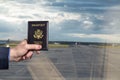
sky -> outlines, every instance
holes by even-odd
[[[0,39],[4,40],[8,39],[13,40],[20,40],[27,39],[27,33],[28,25],[28,21],[49,21],[49,31],[48,29],[49,37],[49,41],[69,41],[88,42],[115,42],[120,43],[120,14],[120,0],[0,0]]]

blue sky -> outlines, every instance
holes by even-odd
[[[27,38],[27,22],[30,21],[42,21],[46,20],[49,21],[49,40],[52,41],[72,41],[91,42],[120,42],[120,25],[120,1],[118,0],[0,0],[0,39],[1,39],[22,40]]]

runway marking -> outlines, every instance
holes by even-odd
[[[28,69],[30,72],[33,78],[33,80],[65,80],[63,76],[61,74],[57,69],[54,64],[49,60],[51,59],[49,59],[45,56],[43,57],[41,57],[37,58],[39,57],[32,59],[32,60],[28,65]],[[42,53],[41,56],[43,55]],[[37,61],[37,66],[36,64]],[[38,62],[39,60],[39,64]]]

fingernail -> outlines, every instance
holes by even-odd
[[[40,51],[38,51],[37,54],[40,54]]]
[[[40,45],[39,45],[38,49],[39,47],[39,49],[43,47]]]

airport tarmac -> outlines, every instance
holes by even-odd
[[[87,46],[81,45],[79,46],[74,46],[67,48],[52,48],[48,50],[50,51],[41,51],[41,54],[37,55],[33,55],[33,58],[30,60],[25,61],[21,62],[10,62],[10,66],[9,70],[0,70],[0,80],[119,80],[120,78],[120,62],[119,64],[120,58],[120,49],[112,48],[101,48],[94,46]]]

